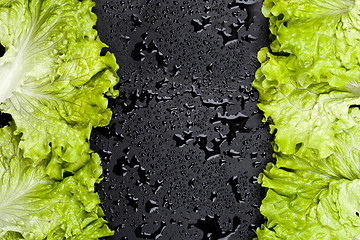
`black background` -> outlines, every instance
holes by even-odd
[[[115,100],[110,100],[110,106],[113,111],[113,119],[108,127],[94,129],[92,136],[92,147],[103,159],[104,179],[98,187],[99,193],[109,226],[116,231],[111,240],[128,239],[217,240],[250,239],[256,236],[255,229],[264,221],[258,209],[265,192],[256,181],[258,175],[271,159],[271,138],[266,124],[262,123],[262,113],[256,106],[258,94],[251,86],[256,70],[259,66],[256,56],[259,49],[268,45],[268,22],[260,12],[262,1],[216,0],[148,0],[110,1],[96,0],[94,11],[98,17],[97,29],[102,41],[109,45],[109,50],[116,55],[119,66],[120,82],[117,87],[121,95]]]

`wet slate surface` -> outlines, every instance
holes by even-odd
[[[258,93],[250,87],[259,64],[256,59],[257,51],[268,44],[267,20],[260,14],[261,1],[219,0],[146,0],[110,1],[96,0],[94,11],[98,17],[98,29],[101,39],[109,45],[109,50],[116,55],[120,68],[119,99],[109,101],[114,114],[109,127],[94,129],[92,137],[92,148],[100,154],[103,160],[104,178],[98,189],[109,226],[116,231],[111,240],[140,239],[204,240],[249,239],[255,237],[255,229],[263,221],[258,209],[265,192],[256,182],[257,176],[271,159],[271,137],[268,132],[268,126],[261,122],[262,114],[256,107]]]

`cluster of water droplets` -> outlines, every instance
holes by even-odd
[[[94,10],[98,17],[98,29],[101,39],[109,45],[109,49],[116,55],[120,68],[119,98],[108,100],[113,113],[113,119],[109,126],[94,130],[91,141],[92,146],[100,155],[103,161],[104,179],[97,187],[110,228],[116,229],[116,234],[108,239],[197,239],[201,240],[250,239],[255,236],[255,229],[263,221],[258,209],[264,192],[257,183],[257,175],[271,158],[271,149],[268,128],[262,121],[262,113],[257,110],[257,93],[250,87],[258,64],[256,57],[257,51],[267,44],[266,20],[260,14],[261,2],[246,0],[206,0],[202,1],[174,0],[169,1],[145,0],[114,1],[98,2]]]

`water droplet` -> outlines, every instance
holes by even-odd
[[[158,203],[152,200],[148,200],[145,205],[145,210],[146,212],[151,213],[157,210],[159,207]]]
[[[258,152],[252,152],[250,155],[250,156],[252,159],[256,159],[258,155]]]
[[[261,166],[261,162],[260,161],[257,161],[253,162],[252,166],[255,168],[257,168]]]
[[[209,6],[205,6],[204,8],[204,12],[207,13],[209,13],[211,11],[211,7]]]
[[[196,87],[193,85],[191,85],[191,90],[185,90],[185,93],[191,93],[191,96],[195,98],[201,96],[196,90]]]
[[[208,16],[202,16],[200,20],[198,19],[194,19],[191,21],[191,25],[195,26],[194,27],[194,32],[200,32],[204,30],[205,30],[206,27],[211,25],[211,21],[210,18],[212,17]]]
[[[224,231],[220,225],[219,222],[219,217],[218,215],[212,216],[209,215],[204,218],[199,219],[195,224],[190,224],[188,225],[188,229],[195,227],[203,231],[203,235],[202,240],[227,240],[237,231],[239,226],[240,226],[240,220],[236,215],[233,219],[232,224],[233,226],[231,230]]]
[[[258,39],[250,34],[243,36],[242,39],[250,43],[257,40]]]
[[[195,178],[191,178],[193,179],[189,180],[188,184],[191,188],[195,188],[194,184],[195,182]]]
[[[133,195],[129,193],[126,195],[126,199],[130,202],[128,202],[128,206],[131,206],[136,213],[138,210],[138,205],[139,199]]]
[[[249,180],[250,183],[255,184],[257,183],[258,177],[256,176],[252,176]]]
[[[240,203],[244,203],[244,200],[241,194],[241,192],[239,188],[240,187],[239,183],[238,178],[239,177],[235,176],[231,178],[230,178],[226,183],[230,185],[232,189],[232,191],[235,197],[236,201]]]
[[[152,40],[149,44],[146,50],[147,50],[148,53],[156,53],[158,51],[158,47],[156,43]]]
[[[243,26],[245,22],[239,19],[237,23],[232,23],[229,27],[231,31],[229,32],[231,33],[226,32],[226,29],[224,28],[220,29],[219,28],[217,33],[223,38],[223,45],[225,46],[231,43],[235,42],[239,40],[239,32],[238,34],[239,29]]]
[[[222,143],[226,140],[223,137],[219,138],[212,139],[211,142],[213,146],[212,148],[208,146],[207,147],[208,140],[207,135],[205,135],[201,134],[203,135],[198,135],[195,140],[194,145],[199,145],[199,148],[204,151],[206,160],[209,160],[220,155],[221,151],[221,147]]]
[[[253,232],[256,233],[257,226],[254,224],[250,224],[248,228],[248,230]]]
[[[227,151],[225,151],[225,153],[226,155],[232,158],[239,158],[241,157],[241,153],[236,151],[232,149],[231,149]]]
[[[250,29],[249,28],[253,22],[254,24],[254,18],[256,15],[256,10],[254,6],[255,3],[260,2],[257,0],[233,0],[232,2],[228,4],[228,8],[232,8],[231,9],[239,7],[239,8],[243,10],[245,9],[247,13],[247,18],[245,19],[245,23],[246,29]]]
[[[143,37],[143,41],[136,43],[133,50],[132,49],[131,56],[132,58],[137,61],[142,61],[144,60],[146,56],[145,52],[150,53],[155,53],[155,57],[157,62],[158,67],[161,68],[167,66],[166,59],[166,58],[159,50],[157,44],[152,40],[147,46],[146,41],[145,41],[148,35],[149,34],[145,33],[141,36]]]
[[[166,207],[167,209],[172,210],[173,203],[171,202],[170,201],[167,196],[164,196],[163,201],[162,207]]]
[[[156,82],[155,87],[159,89],[168,84],[169,82],[169,81],[166,77],[165,79],[160,81]]]
[[[251,130],[244,126],[245,125],[248,119],[248,117],[240,112],[238,114],[234,115],[222,115],[218,112],[215,117],[211,119],[210,118],[210,123],[215,123],[213,124],[220,122],[226,125],[228,125],[229,129],[229,131],[227,135],[227,139],[228,143],[232,143],[230,142],[236,137],[236,133],[239,132],[248,132]]]
[[[147,172],[143,167],[139,167],[138,170],[138,174],[140,179],[136,181],[136,185],[138,186],[142,186],[144,184],[149,185],[150,183],[150,179],[148,175],[147,176]]]
[[[147,49],[145,41],[140,42],[136,43],[134,49],[131,54],[131,56],[134,60],[138,61],[142,61],[144,60],[146,55],[145,56],[144,50],[146,50]]]
[[[214,72],[213,71],[213,68],[214,64],[212,63],[210,63],[210,64],[206,66],[206,70],[210,73]]]
[[[213,202],[215,202],[217,197],[217,195],[216,191],[213,191],[211,194],[210,198],[209,199]]]
[[[193,210],[195,212],[199,212],[200,210],[199,206],[195,206]]]
[[[179,74],[181,69],[181,65],[174,65],[172,70],[170,71],[171,73],[171,77],[175,77]]]
[[[132,23],[133,21],[133,26],[138,27],[140,27],[142,25],[142,21],[141,21],[139,16],[135,14],[132,14],[131,19]]]
[[[157,63],[158,63],[158,67],[160,68],[168,66],[167,65],[167,64],[165,56],[161,52],[157,51],[155,55]]]
[[[202,105],[206,107],[213,108],[216,110],[217,108],[222,107],[224,111],[226,111],[226,107],[230,105],[232,105],[234,104],[227,99],[223,99],[222,101],[216,101],[212,99],[208,99],[206,100],[202,98],[201,99]]]
[[[219,165],[222,166],[226,163],[226,160],[224,159],[220,159],[219,161]]]
[[[143,232],[143,230],[142,228],[148,223],[143,223],[135,229],[135,233],[138,238],[147,239],[159,239],[163,234],[163,232],[166,226],[166,224],[163,220],[160,224],[159,228],[152,233]]]
[[[153,193],[155,194],[162,188],[163,184],[164,181],[162,180],[156,180],[153,186],[152,184],[151,186],[153,189]]]
[[[186,109],[191,110],[195,109],[195,105],[189,104],[190,103],[185,103],[184,106]]]
[[[183,131],[183,135],[179,134],[175,134],[173,137],[173,139],[174,139],[176,143],[176,147],[182,147],[188,143],[189,142],[193,140],[194,140],[192,134],[194,132],[190,131]]]

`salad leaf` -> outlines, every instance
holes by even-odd
[[[0,238],[8,240],[19,239],[42,240],[49,239],[96,239],[114,234],[106,224],[98,195],[93,186],[101,180],[102,169],[99,156],[90,149],[89,140],[92,127],[108,125],[112,112],[107,108],[108,102],[106,97],[116,97],[118,93],[113,87],[119,80],[116,72],[118,67],[114,55],[107,53],[102,55],[101,51],[106,45],[101,42],[95,29],[96,15],[90,11],[95,4],[90,0],[33,0],[0,0],[0,42],[5,48],[5,54],[0,59],[0,112],[11,114],[12,120],[8,126],[0,129]]]
[[[350,129],[337,134],[336,144],[332,155],[322,159],[310,158],[302,158],[295,155],[276,154],[276,164],[270,163],[260,178],[259,182],[269,189],[260,210],[268,220],[258,231],[258,239],[357,239],[360,235],[360,198],[359,194],[360,184],[360,144],[359,125]]]
[[[292,55],[288,57],[282,56],[277,56],[270,53],[268,49],[264,48],[259,53],[259,60],[262,61],[262,66],[256,73],[256,78],[252,84],[259,92],[259,108],[264,111],[266,119],[271,119],[271,132],[275,133],[274,146],[274,150],[288,154],[292,154],[296,153],[300,155],[310,151],[316,151],[322,158],[331,155],[335,140],[335,133],[345,125],[349,128],[359,124],[359,108],[353,106],[360,104],[359,86],[356,84],[349,84],[343,87],[333,87],[329,84],[325,82],[318,83],[314,79],[307,76],[300,76],[303,72],[298,66],[297,58]]]
[[[0,216],[0,239],[27,239],[31,240],[46,239],[97,239],[100,237],[112,235],[112,233],[106,225],[106,221],[102,218],[104,215],[99,205],[100,201],[98,196],[94,191],[94,183],[99,182],[102,171],[100,164],[100,159],[97,154],[93,153],[88,163],[77,171],[74,175],[66,177],[61,181],[50,179],[46,172],[47,159],[41,159],[35,162],[31,159],[24,157],[23,152],[19,147],[20,137],[14,134],[15,126],[11,125],[4,128],[0,129]]]
[[[313,77],[315,81],[320,82],[326,80],[333,86],[343,86],[352,81],[360,81],[359,57],[360,51],[358,47],[360,40],[358,36],[360,35],[359,12],[360,0],[303,0],[299,1],[295,0],[265,0],[263,8],[264,15],[269,18],[271,32],[274,40],[271,45],[271,49],[276,52],[284,52],[293,54],[297,57],[299,66],[303,69],[303,72]]]
[[[270,130],[274,137],[273,143],[275,163],[269,163],[264,171],[259,177],[259,183],[268,189],[260,210],[267,221],[256,231],[259,239],[360,239],[360,203],[359,199],[360,185],[360,118],[359,51],[358,46],[360,37],[359,12],[360,1],[344,0],[329,1],[325,0],[307,1],[264,0],[263,13],[269,18],[272,42],[269,49],[265,48],[259,51],[258,58],[262,64],[256,73],[253,85],[259,92],[259,108],[264,111],[264,121],[270,122]]]
[[[90,160],[91,151],[89,147],[89,138],[92,127],[108,125],[111,117],[111,111],[107,107],[107,100],[103,94],[114,97],[118,94],[112,87],[119,81],[116,72],[118,68],[114,56],[108,53],[101,57],[101,49],[106,46],[101,42],[95,29],[96,16],[90,11],[94,4],[91,0],[80,1],[76,0],[39,0],[33,1],[23,0],[9,1],[0,1],[0,41],[6,49],[4,56],[0,58],[0,111],[10,113],[16,125],[16,134],[21,135],[19,146],[24,152],[25,157],[35,159],[52,158],[46,170],[50,177],[56,179],[61,179],[64,172],[74,172]]]

